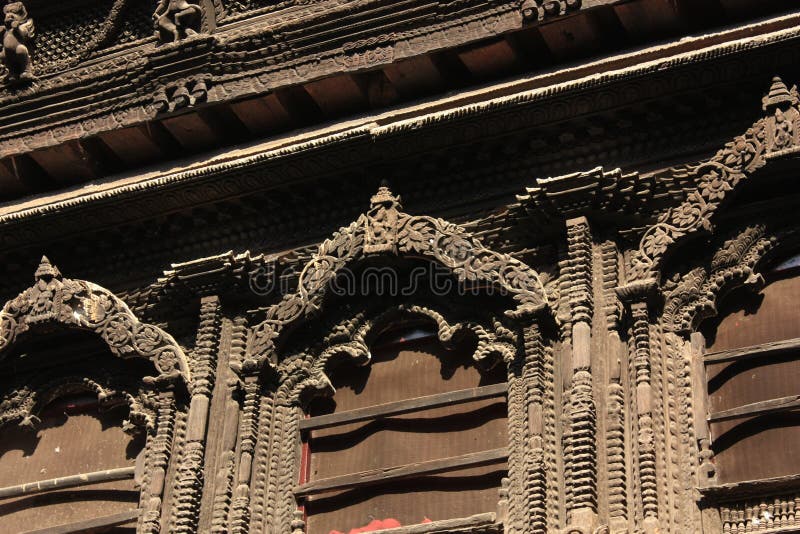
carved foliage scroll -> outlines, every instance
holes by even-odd
[[[675,174],[685,174],[697,184],[683,203],[663,213],[656,224],[647,229],[631,259],[628,280],[632,282],[656,278],[661,261],[671,244],[683,237],[703,229],[710,230],[712,216],[734,188],[751,173],[764,165],[773,154],[800,147],[800,115],[798,93],[794,86],[790,91],[777,76],[773,81],[769,93],[763,100],[763,108],[767,115],[755,123],[747,132],[728,143],[710,159],[693,166],[674,168],[670,171]]]
[[[156,326],[141,323],[123,301],[105,289],[89,282],[63,278],[59,270],[44,256],[35,274],[35,284],[12,300],[8,301],[0,312],[0,356],[18,338],[33,328],[60,325],[95,332],[106,343],[113,354],[122,358],[139,357],[151,360],[159,373],[158,377],[145,380],[151,382],[173,381],[180,378],[191,385],[190,369],[183,351],[171,336]]]
[[[274,358],[276,343],[284,328],[304,317],[308,317],[319,310],[328,285],[343,267],[371,254],[388,253],[430,259],[448,268],[463,282],[484,281],[499,287],[516,300],[516,308],[507,312],[509,316],[519,316],[540,310],[548,305],[543,285],[537,273],[514,257],[489,250],[459,226],[437,218],[409,215],[400,211],[399,199],[383,186],[373,198],[370,211],[322,243],[316,253],[300,274],[297,292],[286,296],[277,304],[268,309],[266,319],[252,330],[248,343],[248,358],[242,363],[240,371],[248,372],[261,368],[270,357]]]
[[[664,284],[667,289],[663,320],[666,327],[675,333],[689,333],[704,319],[717,313],[717,301],[726,291],[741,285],[759,285],[763,283],[762,277],[755,272],[756,265],[777,243],[778,237],[766,235],[765,225],[754,225],[746,228],[730,239],[726,240],[707,265],[694,268],[680,278],[677,282]]]

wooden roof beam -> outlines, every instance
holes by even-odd
[[[137,165],[159,160],[167,156],[170,152],[169,147],[161,144],[158,139],[150,130],[146,124],[133,127],[103,132],[99,137],[121,161],[128,165]]]
[[[419,56],[384,66],[383,73],[401,95],[406,97],[432,93],[441,89],[447,83],[441,72],[430,56]]]
[[[470,47],[458,54],[459,59],[475,78],[487,78],[507,75],[522,70],[523,63],[514,48],[504,37],[492,42]]]
[[[192,112],[165,118],[161,122],[168,132],[175,138],[182,148],[191,151],[197,151],[209,149],[219,144],[220,139],[212,124],[203,116],[197,112]]]
[[[262,97],[248,99],[232,103],[230,109],[248,129],[252,134],[262,134],[282,131],[289,128],[291,124],[291,115],[275,94],[271,93]]]
[[[45,171],[51,177],[58,182],[68,184],[90,180],[100,177],[102,173],[101,164],[86,146],[78,140],[73,140],[48,148],[35,151],[29,154]]]
[[[366,90],[357,78],[349,74],[344,74],[328,78],[325,78],[308,83],[304,87],[307,92],[325,114],[329,116],[335,116],[365,110],[368,106]]]

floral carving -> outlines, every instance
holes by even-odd
[[[77,392],[91,392],[97,395],[100,410],[109,409],[125,403],[129,408],[129,418],[123,424],[123,430],[131,432],[154,428],[155,422],[154,396],[152,392],[129,380],[129,376],[125,379],[106,376],[99,378],[88,378],[84,376],[57,376],[46,375],[29,379],[0,398],[0,426],[14,422],[26,427],[34,427],[38,421],[37,413],[54,399],[67,394]]]
[[[45,328],[57,324],[97,333],[115,355],[123,358],[138,357],[152,361],[160,373],[158,377],[147,381],[169,381],[181,378],[189,385],[191,378],[187,360],[182,350],[171,336],[156,326],[141,323],[123,301],[101,287],[86,281],[64,279],[56,267],[44,256],[35,274],[35,284],[7,303],[0,312],[0,354],[11,346],[18,337],[35,327]]]
[[[676,275],[676,280],[665,282],[664,324],[667,328],[678,333],[691,332],[703,319],[717,314],[717,300],[731,288],[741,285],[759,286],[764,280],[755,270],[758,263],[778,242],[778,237],[766,235],[766,228],[762,225],[753,225],[742,230],[732,238],[725,241],[707,265],[694,268],[684,275]]]
[[[642,280],[656,277],[661,261],[669,246],[681,238],[702,229],[710,230],[712,216],[720,205],[742,180],[766,163],[770,154],[798,146],[798,136],[800,132],[800,117],[798,93],[794,86],[790,91],[779,77],[774,77],[768,94],[763,101],[763,108],[767,115],[755,123],[747,132],[728,143],[712,158],[697,165],[672,169],[673,174],[686,173],[697,185],[682,204],[668,210],[642,236],[638,250],[633,255],[629,272],[629,281]]]
[[[304,268],[299,276],[297,292],[284,297],[280,302],[268,309],[266,319],[254,328],[248,340],[248,358],[242,363],[237,362],[237,372],[251,372],[260,368],[270,359],[275,363],[274,351],[282,330],[290,324],[319,310],[328,284],[343,267],[370,254],[385,253],[430,259],[450,269],[461,282],[484,281],[496,286],[513,298],[516,303],[515,309],[505,312],[513,318],[541,310],[548,306],[548,300],[540,276],[524,263],[508,255],[489,250],[459,226],[441,219],[423,216],[412,216],[400,211],[400,201],[384,185],[373,198],[369,212],[322,243],[317,252]]]

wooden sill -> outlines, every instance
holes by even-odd
[[[474,528],[482,527],[480,532],[502,532],[503,527],[496,522],[496,513],[483,513],[464,518],[441,520],[428,523],[391,528],[378,531],[382,534],[439,534],[465,532],[475,532]]]

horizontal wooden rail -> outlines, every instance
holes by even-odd
[[[791,339],[761,344],[739,348],[707,353],[703,359],[706,365],[753,358],[772,356],[794,351],[798,351],[798,357],[800,357],[800,337]]]
[[[800,481],[800,474],[791,474],[782,476],[750,480],[746,480],[722,484],[717,484],[699,487],[698,490],[702,495],[714,498],[721,498],[727,500],[751,497],[762,497],[765,495],[782,493],[796,490]]]
[[[496,514],[492,512],[461,518],[441,520],[418,524],[385,529],[380,529],[380,534],[440,534],[455,531],[461,532],[477,530],[484,533],[486,528],[496,524]]]
[[[301,432],[343,425],[362,421],[371,420],[418,411],[501,396],[507,394],[507,383],[492,385],[426,396],[383,404],[304,419],[300,423]]]
[[[123,525],[138,519],[139,510],[132,510],[130,511],[116,514],[82,521],[23,532],[22,534],[70,534],[90,531],[94,532],[94,529]],[[105,529],[101,531],[105,532]]]
[[[133,478],[135,467],[125,467],[101,471],[93,472],[74,475],[28,483],[2,488],[0,488],[0,499],[32,494],[38,493],[55,489],[61,489],[111,481]]]
[[[800,395],[779,398],[761,401],[737,407],[732,409],[716,412],[709,415],[708,421],[712,423],[738,418],[750,417],[792,410],[800,408]]]
[[[386,482],[426,475],[441,473],[458,469],[499,463],[506,460],[509,454],[505,447],[492,450],[462,455],[454,457],[392,467],[382,468],[312,481],[297,487],[295,493],[297,497],[328,491],[368,486]]]

